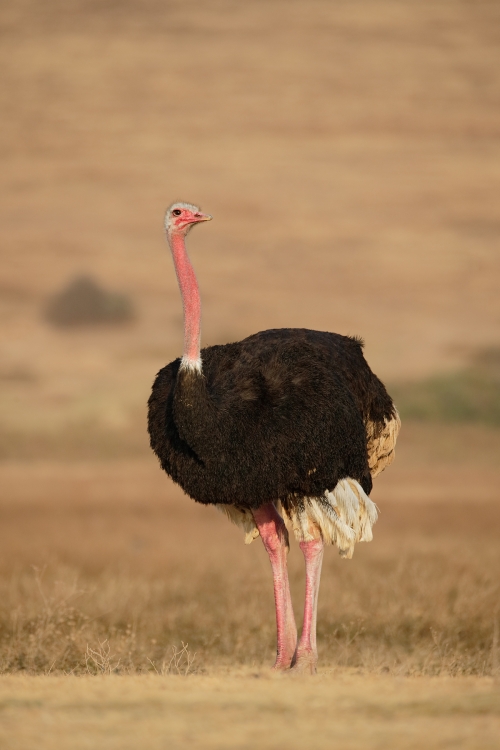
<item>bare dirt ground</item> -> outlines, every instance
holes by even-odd
[[[405,424],[395,465],[378,481],[374,496],[382,511],[372,545],[360,545],[348,564],[330,550],[325,563],[319,615],[320,674],[317,681],[284,681],[267,673],[275,641],[269,564],[258,541],[249,547],[216,511],[195,506],[167,481],[148,454],[144,406],[155,371],[181,352],[181,304],[162,232],[163,208],[174,199],[197,201],[217,219],[189,237],[202,292],[204,344],[228,341],[264,328],[294,325],[363,335],[372,368],[389,383],[456,368],[480,347],[499,346],[500,216],[500,5],[490,1],[302,0],[106,3],[17,0],[0,8],[0,337],[0,670],[0,690],[0,743],[7,748],[120,747],[211,747],[498,747],[499,591],[499,432],[472,425]],[[131,325],[61,330],[50,326],[42,316],[49,296],[82,272],[131,297],[138,315]],[[303,585],[302,561],[292,548],[290,573],[298,618]]]
[[[470,678],[459,681],[450,679],[367,677],[340,669],[305,682],[273,675],[266,671],[245,669],[228,674],[221,673],[208,677],[113,677],[101,678],[16,677],[0,678],[0,739],[3,748],[38,748],[48,750],[70,747],[76,750],[92,747],[127,750],[145,746],[150,750],[190,748],[244,750],[257,747],[269,750],[340,747],[350,750],[365,748],[456,748],[460,750],[493,750],[497,748],[500,729],[500,689],[493,681]]]

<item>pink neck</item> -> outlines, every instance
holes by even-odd
[[[167,235],[173,258],[183,303],[184,317],[184,349],[181,366],[186,369],[195,370],[201,372],[200,341],[201,327],[201,303],[199,289],[194,271],[186,251],[184,235],[176,232],[172,232]]]

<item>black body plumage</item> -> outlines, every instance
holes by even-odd
[[[383,384],[371,371],[363,355],[361,342],[357,339],[330,333],[299,329],[279,329],[260,332],[236,343],[205,348],[201,352],[203,370],[201,374],[181,367],[178,359],[161,369],[155,380],[149,401],[148,424],[151,445],[165,471],[195,500],[204,504],[227,504],[254,509],[268,502],[305,497],[320,497],[327,490],[333,490],[339,480],[348,477],[357,480],[368,495],[372,482],[367,459],[366,423],[370,421],[382,430],[385,422],[394,416],[394,406]]]

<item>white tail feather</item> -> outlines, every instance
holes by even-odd
[[[372,541],[372,528],[378,517],[376,505],[366,494],[357,481],[349,478],[339,481],[333,491],[326,491],[322,497],[312,498],[298,498],[296,503],[291,504],[288,512],[278,501],[275,506],[287,525],[291,526],[297,541],[309,541],[321,537],[326,544],[333,544],[338,547],[341,556],[351,558],[353,554],[355,542]],[[245,531],[245,543],[250,544],[259,534],[251,510],[225,505],[215,506],[228,517],[230,521]]]
[[[245,544],[250,544],[255,538],[259,536],[259,532],[255,523],[252,512],[248,509],[239,508],[235,506],[222,504],[217,504],[215,507],[221,512],[234,524],[240,528],[242,528],[245,533]]]

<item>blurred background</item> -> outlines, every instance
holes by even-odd
[[[155,372],[182,352],[182,307],[162,227],[164,208],[176,199],[197,203],[215,219],[190,235],[188,242],[203,296],[203,345],[233,341],[267,327],[297,326],[363,336],[369,364],[394,392],[404,420],[397,461],[379,482],[375,498],[387,514],[379,532],[394,551],[406,533],[428,541],[428,534],[454,528],[450,518],[460,516],[454,539],[461,546],[466,533],[484,548],[484,534],[498,532],[498,453],[500,446],[500,6],[496,2],[461,0],[204,0],[108,0],[12,0],[0,8],[1,107],[0,298],[0,468],[4,540],[0,552],[6,582],[35,566],[82,576],[132,568],[152,580],[200,555],[200,545],[222,577],[229,559],[249,559],[237,531],[216,515],[187,501],[160,471],[150,453],[146,431],[146,403]],[[272,650],[272,592],[265,559],[259,556],[265,616]],[[14,594],[30,631],[40,615],[28,595]],[[190,629],[162,623],[153,640],[167,644]],[[140,617],[121,613],[112,627],[125,628]],[[34,670],[38,662],[20,637],[19,650]],[[486,650],[492,624],[486,613],[481,632]],[[227,654],[238,653],[238,640],[227,634]],[[344,613],[335,611],[329,624],[343,622]],[[18,651],[5,666],[19,668]]]

